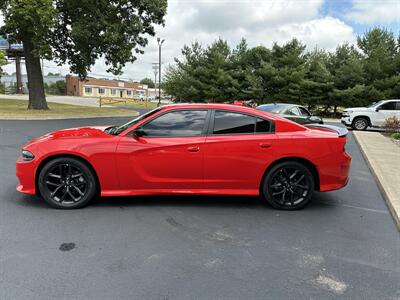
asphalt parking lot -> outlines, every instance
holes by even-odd
[[[101,198],[85,209],[70,211],[52,210],[39,199],[16,192],[15,162],[21,147],[27,140],[56,129],[93,124],[97,125],[121,123],[128,119],[100,119],[40,121],[0,121],[0,299],[339,299],[400,299],[400,236],[375,182],[351,134],[346,148],[353,158],[351,178],[347,187],[339,191],[315,194],[312,203],[303,211],[287,212],[274,210],[253,197],[151,197]]]

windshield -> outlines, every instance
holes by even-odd
[[[279,114],[283,112],[289,106],[286,104],[267,104],[259,106],[256,108],[263,111],[271,112],[272,113]]]
[[[381,101],[372,103],[369,107],[368,105],[368,108],[373,108],[379,105],[384,101],[382,99]]]
[[[119,126],[113,126],[106,129],[105,132],[109,134],[116,135],[117,135],[124,131],[130,127],[134,125],[140,121],[156,113],[162,109],[162,107],[159,107],[146,113],[141,115],[125,124],[118,127]]]

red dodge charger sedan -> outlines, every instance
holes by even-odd
[[[221,104],[181,104],[159,107],[121,126],[72,128],[53,132],[33,140],[24,146],[16,164],[16,172],[19,182],[17,190],[23,193],[40,195],[50,206],[57,208],[79,208],[85,206],[94,196],[163,195],[168,194],[259,195],[275,208],[292,210],[302,208],[310,201],[313,191],[329,191],[341,188],[347,184],[351,158],[345,151],[347,129],[326,125],[313,125],[303,126],[276,115],[246,107]]]

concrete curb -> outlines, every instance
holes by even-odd
[[[80,116],[53,116],[33,117],[26,117],[20,116],[22,117],[16,116],[1,116],[0,114],[0,120],[22,120],[26,121],[30,120],[34,121],[35,120],[51,120],[72,119],[84,119],[105,118],[126,117],[134,117],[139,115],[139,112],[133,111],[130,112],[132,113],[125,115],[105,115],[85,116],[86,115]]]
[[[353,135],[360,149],[365,160],[377,182],[380,190],[383,195],[387,205],[400,232],[400,148],[380,133],[375,132],[353,131]]]

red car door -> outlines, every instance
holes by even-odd
[[[217,110],[214,114],[210,127],[209,134],[206,140],[204,162],[205,168],[204,183],[206,189],[224,190],[224,192],[231,190],[236,194],[240,194],[240,190],[257,194],[259,189],[260,182],[266,168],[274,160],[274,146],[275,142],[274,125],[271,121],[245,114],[229,111]]]
[[[142,136],[135,138],[128,136],[121,138],[117,151],[119,176],[120,185],[122,190],[147,189],[177,190],[184,189],[203,189],[204,149],[206,124],[208,109],[199,109],[189,110],[181,110],[167,111],[144,124],[138,129]]]

